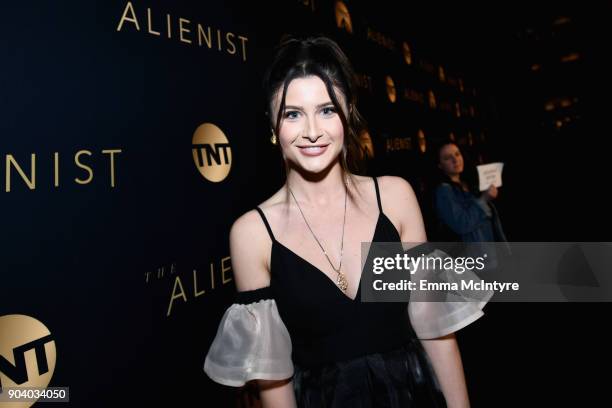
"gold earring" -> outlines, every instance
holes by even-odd
[[[272,136],[270,138],[270,142],[274,145],[278,144],[277,143],[277,138],[275,133],[273,129],[272,131]]]

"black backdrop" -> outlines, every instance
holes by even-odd
[[[367,162],[368,175],[399,174],[413,183],[430,226],[429,192],[433,169],[427,154],[434,143],[454,135],[471,163],[506,160],[510,179],[518,157],[505,157],[500,147],[507,143],[496,103],[479,70],[469,38],[441,27],[453,18],[423,21],[393,2],[344,2],[351,15],[352,33],[336,25],[333,1],[241,2],[149,1],[14,2],[2,6],[0,33],[2,40],[0,179],[5,183],[0,201],[2,218],[0,315],[19,314],[33,317],[49,328],[57,349],[57,363],[49,386],[69,386],[73,406],[109,406],[129,402],[150,405],[158,401],[175,406],[230,406],[247,404],[248,392],[214,384],[202,371],[205,354],[235,290],[229,268],[228,231],[233,220],[275,191],[282,181],[280,157],[268,142],[269,132],[263,113],[260,80],[272,48],[284,33],[324,33],[337,40],[354,64],[360,79],[360,109],[368,121],[375,156]],[[473,406],[494,406],[503,401],[565,399],[550,388],[544,390],[538,380],[554,376],[551,364],[585,368],[578,360],[567,360],[576,339],[556,335],[570,318],[576,334],[585,332],[580,312],[568,305],[541,305],[535,308],[490,304],[487,316],[459,335]],[[210,182],[198,170],[193,158],[192,135],[201,123],[213,123],[224,132],[231,148],[231,170],[221,182]],[[198,44],[197,23],[211,32],[211,46]],[[392,76],[398,100],[388,100],[385,76]],[[419,129],[425,135],[428,151],[419,150]],[[403,41],[410,46],[412,63],[406,63]],[[435,106],[429,102],[429,90],[435,95]]]

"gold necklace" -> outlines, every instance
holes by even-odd
[[[320,247],[322,251],[327,259],[330,265],[334,270],[337,274],[336,285],[345,293],[348,287],[348,282],[345,274],[341,270],[343,253],[343,249],[344,231],[346,216],[347,190],[348,190],[345,184],[344,220],[343,218],[343,222],[342,235],[341,243],[340,256],[340,260],[338,268],[335,268],[327,253],[314,233],[308,222],[291,189],[287,184],[287,186],[306,224],[312,235]]]

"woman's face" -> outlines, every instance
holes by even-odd
[[[454,144],[448,144],[443,146],[440,150],[439,157],[439,166],[441,170],[449,176],[458,175],[463,172],[464,163],[462,155],[458,147]]]
[[[344,129],[340,118],[329,96],[324,82],[316,75],[303,78],[296,78],[289,83],[287,90],[285,102],[285,109],[282,115],[280,128],[278,136],[280,146],[284,159],[307,171],[315,173],[325,169],[338,158],[342,151],[344,140]],[[282,94],[282,90],[276,93],[272,111],[277,113]],[[336,87],[335,92],[341,106],[346,106],[342,93]]]

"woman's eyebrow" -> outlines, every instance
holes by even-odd
[[[287,105],[286,104],[285,109],[292,109],[303,110],[303,107],[294,105]],[[323,103],[317,105],[316,108],[320,108],[328,105],[332,105],[334,104],[330,101]]]

